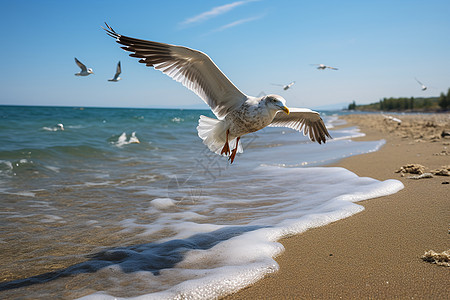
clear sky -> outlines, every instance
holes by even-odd
[[[120,48],[118,44],[100,28],[106,20],[118,33],[134,37],[190,47],[207,53],[228,77],[246,94],[256,96],[261,92],[281,94],[290,106],[317,108],[324,105],[347,104],[354,100],[359,104],[375,102],[384,97],[436,96],[450,87],[450,0],[382,0],[378,1],[314,0],[306,1],[270,0],[166,1],[156,0],[114,1],[0,0],[2,11],[0,21],[2,36],[0,51],[2,66],[0,77],[0,104],[129,107],[188,107],[202,104],[202,100],[189,90],[162,73],[139,63]],[[74,62],[74,56],[93,69],[95,74],[85,77],[73,76],[79,69]],[[115,72],[116,64],[120,59],[122,66],[122,81],[115,83],[108,82]],[[339,70],[317,70],[312,64],[321,63],[339,68]],[[286,91],[272,83],[285,84],[296,81],[292,88]],[[426,91],[422,91],[415,77],[430,88]]]

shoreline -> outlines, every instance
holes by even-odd
[[[448,282],[448,267],[440,266],[423,261],[420,257],[428,250],[440,252],[450,249],[448,226],[450,218],[450,206],[448,198],[450,194],[450,176],[437,176],[416,180],[407,178],[416,174],[394,173],[403,166],[409,164],[420,164],[426,167],[425,172],[438,169],[450,163],[450,137],[439,137],[443,130],[450,131],[450,115],[403,115],[395,117],[403,120],[400,126],[397,121],[378,115],[354,115],[340,116],[348,122],[341,127],[358,126],[365,136],[353,139],[357,141],[386,139],[385,145],[375,152],[349,157],[328,166],[345,168],[362,177],[370,177],[380,180],[395,179],[402,182],[406,188],[395,194],[359,202],[366,210],[350,217],[279,241],[287,249],[276,259],[281,270],[225,298],[230,299],[309,298],[329,299],[346,298],[394,298],[445,299],[450,293]]]

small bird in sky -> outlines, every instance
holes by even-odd
[[[82,70],[78,73],[75,73],[75,76],[87,76],[94,73],[92,69],[90,68],[88,68],[75,57],[75,59],[74,57],[76,63],[81,69]]]
[[[112,79],[108,79],[108,81],[112,82],[116,82],[120,80],[121,78],[119,76],[121,73],[121,65],[120,60],[117,65],[116,72],[113,78]]]
[[[239,141],[242,135],[255,132],[268,126],[277,127],[288,127],[308,135],[311,140],[320,143],[325,143],[327,139],[331,137],[319,113],[306,108],[287,108],[285,99],[278,95],[270,95],[259,97],[253,97],[245,94],[237,88],[205,53],[190,48],[129,37],[117,33],[106,23],[107,28],[104,28],[109,36],[115,38],[117,43],[123,45],[122,49],[131,52],[130,57],[140,58],[139,62],[162,72],[182,84],[195,93],[206,103],[210,106],[217,119],[212,118],[201,115],[197,129],[198,135],[210,150],[220,155],[228,156],[229,160],[232,164],[237,153],[243,153],[243,148]]]
[[[286,85],[280,84],[274,84],[272,85],[282,86],[283,88],[283,90],[287,90],[295,84],[295,81],[292,82]]]
[[[322,70],[324,70],[328,68],[328,69],[337,70],[339,69],[334,67],[333,67],[322,64],[311,64],[318,67],[317,68],[317,69]]]
[[[416,78],[415,79],[421,86],[422,91],[428,90],[426,89],[429,88],[422,83]]]

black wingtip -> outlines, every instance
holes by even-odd
[[[107,28],[106,28],[102,26],[100,27],[105,30],[108,35],[114,38],[118,39],[120,36],[119,34],[114,31],[114,29],[105,22],[104,22]]]

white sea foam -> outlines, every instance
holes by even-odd
[[[145,230],[145,235],[150,236],[165,227],[176,234],[160,240],[160,243],[185,240],[195,244],[210,238],[219,240],[210,247],[195,247],[186,253],[183,259],[172,268],[162,269],[158,276],[152,277],[151,285],[172,281],[172,286],[167,289],[139,296],[131,299],[176,299],[180,298],[211,299],[234,292],[258,280],[268,273],[275,272],[279,267],[273,259],[283,251],[283,246],[277,242],[280,238],[300,233],[314,227],[322,226],[362,211],[363,207],[354,202],[392,194],[403,188],[402,183],[396,180],[379,181],[374,179],[361,177],[343,168],[291,168],[271,166],[260,166],[244,174],[236,168],[228,174],[229,178],[222,178],[201,188],[209,191],[209,197],[175,206],[173,199],[154,199],[150,205],[161,210],[156,220],[148,224],[138,224],[133,220],[123,220],[121,225],[131,231],[137,228]],[[236,219],[244,212],[249,220],[239,226],[235,225],[203,223],[213,215],[215,219]],[[97,293],[81,299],[115,299],[104,293]],[[196,223],[192,218],[192,213],[203,216],[202,223]],[[252,185],[259,187],[249,192],[247,187]],[[234,191],[234,194],[222,194],[223,190]],[[222,237],[224,232],[231,232],[228,237]],[[119,269],[114,271],[125,276]],[[176,210],[164,212],[169,208]],[[205,216],[205,210],[211,213]],[[187,208],[191,214],[186,215]]]
[[[59,167],[49,166],[51,165],[46,165],[45,168],[46,168],[57,173],[58,173],[60,172],[60,168]]]
[[[0,193],[14,195],[29,197],[35,197],[36,194],[34,192],[30,191],[22,191],[12,192],[7,190],[9,189],[4,188],[0,188]]]
[[[58,124],[53,127],[45,127],[47,126],[42,127],[43,130],[48,131],[64,131],[64,126],[60,123]]]
[[[167,198],[156,198],[150,202],[151,206],[159,210],[163,210],[168,208],[171,207],[175,206],[175,202],[173,199]]]
[[[62,217],[54,215],[45,215],[44,217],[46,218],[40,220],[42,221],[40,222],[45,223],[52,223],[56,222],[61,223],[65,223],[65,222]]]
[[[4,167],[8,170],[12,170],[13,168],[13,166],[11,162],[6,160],[0,160],[0,166],[6,166]]]
[[[184,121],[184,119],[177,117],[175,117],[170,120],[175,123],[179,123],[183,121]]]

